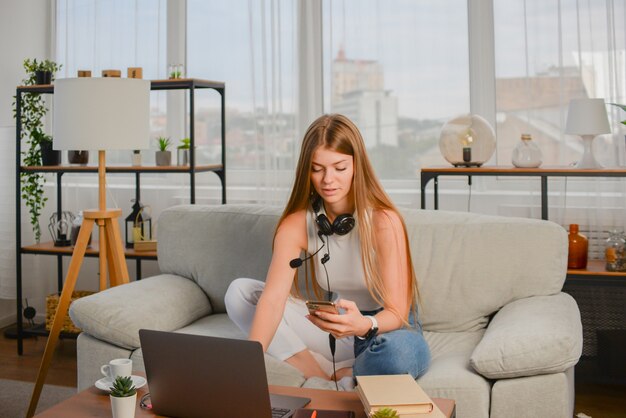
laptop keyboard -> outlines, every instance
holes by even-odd
[[[281,418],[285,416],[291,411],[290,409],[286,409],[274,407],[272,407],[272,418]]]

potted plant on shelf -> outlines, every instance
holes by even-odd
[[[61,66],[53,61],[47,59],[40,62],[39,63],[35,58],[31,63],[35,72],[35,84],[40,85],[52,84],[54,77],[55,73],[60,70]]]
[[[113,418],[133,418],[135,415],[136,400],[137,396],[137,391],[130,376],[117,376],[115,379],[111,388],[110,395],[112,414]]]
[[[180,140],[180,144],[177,148],[177,166],[185,166],[189,164],[190,158],[189,160],[190,144],[190,138],[184,138]]]
[[[37,166],[42,165],[42,149],[51,145],[52,138],[45,134],[43,120],[48,111],[46,104],[41,94],[37,93],[24,93],[22,96],[20,120],[22,128],[20,134],[21,139],[25,139],[26,149],[22,151],[22,165],[27,166]],[[39,217],[45,205],[47,198],[43,197],[44,192],[43,187],[45,180],[43,173],[29,172],[20,172],[20,178],[22,189],[22,196],[29,211],[31,223],[36,242],[40,242],[41,230],[39,222]],[[27,77],[21,81],[24,86],[31,86],[47,80],[38,80],[37,73],[43,71],[51,72],[49,83],[54,80],[54,74],[62,67],[52,61],[46,60],[39,62],[35,59],[25,59],[23,65]],[[13,104],[14,118],[17,118],[16,110],[16,100]]]
[[[158,147],[159,149],[156,153],[156,166],[167,166],[171,165],[171,151],[168,150],[171,144],[169,137],[165,137],[161,136],[162,137],[157,138]]]
[[[53,140],[52,136],[46,134],[42,132],[37,131],[33,134],[40,137],[36,138],[39,142],[41,153],[42,166],[55,166],[61,164],[61,151],[53,150],[52,145]]]

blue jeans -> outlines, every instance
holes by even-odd
[[[355,362],[353,368],[353,376],[368,375],[410,374],[415,378],[425,373],[429,366],[431,357],[429,347],[423,336],[420,324],[411,310],[409,317],[410,328],[405,327],[389,332],[377,335],[365,340],[354,337],[354,346]],[[383,309],[373,311],[362,311],[362,315],[373,315]]]

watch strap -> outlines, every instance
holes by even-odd
[[[370,319],[371,323],[372,321],[372,326],[364,336],[357,336],[357,338],[361,340],[365,340],[369,339],[377,334],[378,330],[378,325],[377,321],[375,317],[371,315],[365,315],[366,318]]]

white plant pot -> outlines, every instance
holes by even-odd
[[[112,418],[134,418],[136,406],[137,394],[127,397],[118,397],[110,396],[112,413]]]

